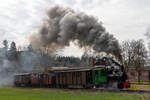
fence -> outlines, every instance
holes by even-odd
[[[136,70],[135,68],[128,68],[127,71],[127,75],[130,82],[134,84],[134,83],[143,84],[150,84],[150,69],[146,69],[144,68],[140,70]]]

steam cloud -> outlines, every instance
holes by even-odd
[[[108,33],[104,27],[102,26],[102,22],[100,22],[97,18],[93,17],[81,12],[76,12],[73,10],[69,8],[65,8],[57,5],[48,10],[47,15],[47,17],[44,21],[40,28],[36,33],[32,35],[31,40],[31,44],[35,47],[37,48],[45,46],[50,46],[51,48],[55,48],[68,46],[70,42],[72,42],[76,41],[79,47],[83,48],[86,47],[91,47],[96,52],[102,52],[111,53],[118,57],[120,57],[120,54],[121,50],[118,41],[113,35]]]

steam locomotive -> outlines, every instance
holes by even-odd
[[[55,67],[57,68],[50,67],[47,71],[41,72],[35,73],[37,72],[28,73],[24,73],[16,74],[14,77],[14,85],[18,87],[22,86],[27,87],[42,87],[61,88],[116,88],[114,89],[118,88],[121,89],[130,87],[130,82],[127,81],[127,77],[126,72],[124,66],[112,59],[107,57],[104,57],[100,59],[93,59],[92,65],[89,67],[85,67],[69,68],[63,67],[65,68]]]

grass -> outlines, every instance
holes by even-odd
[[[137,84],[131,84],[131,85],[130,89],[133,90],[141,90],[150,91],[150,85]]]
[[[77,90],[59,89],[52,89],[34,88],[0,88],[0,100],[150,100],[150,94],[146,94],[130,93],[121,93],[105,92],[101,92],[89,90]]]

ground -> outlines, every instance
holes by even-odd
[[[0,88],[0,100],[150,100],[150,93],[129,93],[109,92],[104,92],[89,90],[80,90],[62,89],[58,89],[36,88],[14,88],[10,87],[4,88]]]

